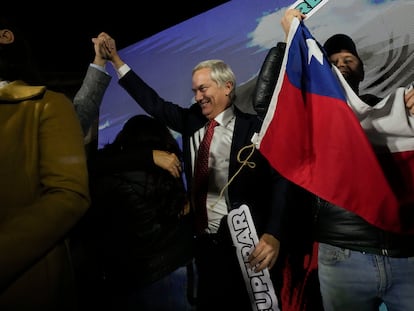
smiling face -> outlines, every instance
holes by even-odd
[[[350,52],[346,50],[341,50],[340,52],[334,53],[330,55],[329,59],[332,64],[337,67],[345,79],[354,90],[357,91],[359,87],[360,82],[364,79],[364,74],[363,65],[359,58]]]
[[[202,110],[203,115],[207,117],[210,120],[215,118],[219,114],[227,108],[231,103],[229,94],[232,92],[233,86],[231,82],[226,82],[222,87],[216,82],[212,80],[211,75],[211,68],[202,68],[193,72],[192,81],[192,89],[194,93],[194,97],[196,101],[200,106]]]

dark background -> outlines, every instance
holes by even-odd
[[[42,9],[38,7],[25,7],[25,11],[32,14],[19,17],[19,25],[30,41],[37,64],[46,83],[53,88],[65,92],[71,97],[79,87],[89,64],[93,60],[94,52],[91,38],[96,37],[100,32],[104,31],[111,35],[116,41],[118,49],[124,48],[159,32],[211,9],[228,1],[193,1],[190,5],[178,2],[169,1],[163,2],[158,1],[142,2],[127,2],[118,0],[108,4],[101,3],[96,6],[100,9],[95,11],[89,7],[94,6],[88,3],[88,9],[71,3],[57,1],[54,7],[46,6]]]

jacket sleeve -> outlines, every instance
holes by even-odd
[[[111,76],[100,70],[92,66],[89,66],[81,87],[75,95],[73,101],[84,135],[86,135],[93,122],[98,118],[100,108],[104,94],[111,80]]]
[[[253,94],[253,107],[257,114],[258,114],[259,118],[264,119],[272,97],[276,83],[278,79],[281,67],[286,46],[286,43],[282,42],[279,42],[276,47],[271,48],[268,53],[262,66],[257,79],[255,88]]]
[[[161,121],[171,129],[180,133],[183,133],[183,127],[185,115],[184,111],[188,110],[174,103],[165,100],[151,87],[145,82],[132,70],[131,70],[119,79],[119,83],[143,110],[150,115]],[[200,113],[204,120],[206,119]]]

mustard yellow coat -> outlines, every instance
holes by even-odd
[[[0,88],[0,310],[74,310],[74,287],[69,254],[65,240],[69,231],[85,212],[90,204],[85,152],[82,131],[71,101],[63,94],[51,91],[41,86],[28,86],[19,80]]]

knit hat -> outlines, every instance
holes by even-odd
[[[335,53],[342,52],[340,51],[345,50],[351,53],[355,56],[362,62],[357,52],[356,46],[353,40],[348,36],[344,34],[336,34],[327,39],[327,40],[324,44],[324,48],[326,52],[328,57]]]
[[[359,73],[355,72],[352,77],[348,77],[347,80],[356,93],[358,93],[359,84],[364,78],[364,65],[361,59],[358,54],[354,41],[348,36],[344,34],[335,34],[326,40],[323,46],[326,52],[328,57],[329,57],[333,54],[341,52],[343,49],[349,52],[359,59],[360,65],[359,69]]]

